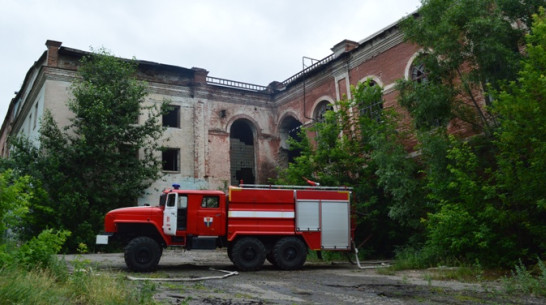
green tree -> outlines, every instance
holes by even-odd
[[[546,65],[544,16],[542,12],[531,28],[527,39],[528,43],[519,65],[521,69],[516,80],[506,81],[499,80],[497,86],[504,89],[499,92],[490,87],[490,93],[496,98],[491,106],[491,113],[497,117],[498,125],[490,136],[483,137],[479,135],[462,141],[454,136],[447,136],[446,128],[437,128],[420,134],[423,161],[424,165],[426,198],[430,202],[427,216],[424,221],[426,228],[426,240],[422,253],[429,264],[450,261],[473,263],[478,261],[485,266],[513,266],[520,259],[529,263],[546,254],[546,226],[543,220],[546,215],[545,192],[543,188],[546,166],[546,139],[543,132],[546,110],[543,104],[545,93],[544,73]]]
[[[0,172],[0,245],[4,242],[9,230],[12,235],[18,226],[19,228],[21,219],[28,212],[29,204],[29,200],[32,196],[32,190],[29,177],[16,177],[11,170]]]
[[[408,80],[399,82],[400,96],[400,104],[408,109],[412,115],[417,128],[423,130],[445,126],[454,118],[461,120],[472,126],[477,133],[483,132],[487,135],[492,135],[496,123],[484,106],[483,101],[490,102],[490,90],[498,87],[501,81],[515,79],[522,56],[518,49],[523,45],[523,38],[529,26],[530,15],[537,10],[539,5],[544,5],[544,0],[511,1],[485,0],[423,0],[416,18],[412,16],[402,21],[402,27],[406,40],[415,43],[423,48],[423,56],[417,59],[417,64],[423,64],[427,76],[419,82]]]
[[[82,58],[77,77],[70,88],[73,96],[68,103],[69,109],[75,114],[69,125],[62,129],[58,127],[51,114],[47,113],[43,116],[40,132],[40,149],[36,148],[23,138],[14,141],[14,151],[12,155],[12,166],[22,173],[34,176],[49,194],[47,209],[42,209],[34,216],[50,215],[40,222],[41,227],[38,232],[47,227],[70,230],[72,234],[67,243],[67,247],[73,250],[81,243],[91,243],[95,234],[102,229],[103,218],[108,209],[135,204],[137,199],[151,183],[160,176],[160,161],[155,157],[160,148],[158,141],[164,130],[160,123],[161,116],[166,106],[145,106],[144,102],[147,95],[146,84],[136,79],[137,62],[118,59],[102,49],[86,57]]]
[[[315,122],[311,127],[302,129],[300,135],[301,141],[291,141],[291,149],[298,149],[301,153],[285,170],[281,171],[276,184],[301,184],[306,182],[301,177],[307,177],[325,186],[348,186],[353,188],[353,200],[358,218],[357,241],[368,240],[365,246],[369,253],[385,255],[391,254],[395,246],[403,244],[411,231],[401,229],[402,226],[412,229],[419,227],[418,215],[421,211],[413,209],[416,192],[410,191],[418,186],[414,178],[416,168],[404,149],[401,141],[403,134],[396,131],[396,114],[390,109],[383,109],[382,89],[368,81],[351,88],[352,99],[343,99],[335,104],[336,111],[328,111],[323,122]],[[417,222],[407,219],[411,217],[417,217]]]
[[[500,127],[496,134],[495,144],[499,152],[497,156],[498,169],[495,174],[502,210],[506,211],[502,220],[505,234],[511,236],[515,247],[519,248],[522,255],[531,260],[535,259],[534,255],[546,256],[546,248],[546,190],[543,183],[546,179],[546,77],[544,71],[546,71],[546,16],[542,8],[539,14],[534,16],[534,23],[528,36],[525,50],[526,56],[522,63],[522,69],[518,75],[518,79],[505,85],[494,105],[495,112],[501,119]]]

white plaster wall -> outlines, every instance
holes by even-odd
[[[57,123],[60,128],[61,128],[70,124],[70,120],[75,116],[68,108],[67,104],[69,100],[70,96],[70,87],[71,83],[65,81],[49,79],[45,81],[44,87],[45,87],[43,109],[48,109]],[[44,111],[42,110],[42,116]]]
[[[169,105],[180,106],[180,128],[175,128],[167,127],[160,142],[160,146],[180,149],[179,161],[180,171],[162,171],[163,177],[155,182],[145,190],[145,194],[138,201],[138,205],[148,204],[157,206],[160,193],[166,188],[171,188],[173,183],[181,184],[181,188],[188,189],[205,189],[209,186],[207,182],[203,177],[195,178],[196,162],[195,158],[197,145],[196,141],[195,114],[197,101],[192,98],[153,93],[146,98],[146,105],[150,105],[154,104],[159,106],[166,99]],[[138,119],[141,123],[147,118],[145,113]],[[161,153],[157,152],[156,157],[161,161]]]

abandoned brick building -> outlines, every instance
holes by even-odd
[[[292,136],[299,126],[306,126],[321,118],[322,114],[344,95],[351,96],[350,87],[369,78],[384,88],[385,107],[397,107],[396,100],[395,81],[402,78],[418,77],[421,68],[412,64],[420,51],[419,47],[404,41],[396,23],[358,42],[343,40],[332,48],[332,54],[321,60],[314,62],[298,73],[281,82],[275,81],[266,86],[238,82],[209,76],[207,70],[200,68],[186,68],[139,60],[139,77],[147,82],[150,91],[145,103],[159,103],[165,99],[169,100],[172,110],[164,116],[162,122],[166,126],[164,146],[169,148],[157,156],[163,159],[164,178],[155,182],[147,191],[148,195],[139,199],[139,204],[149,203],[156,204],[156,192],[176,182],[189,189],[210,188],[224,188],[241,180],[247,183],[266,183],[272,172],[278,166],[285,166],[292,157],[288,147],[287,139]],[[68,124],[70,115],[66,103],[69,98],[69,86],[74,78],[78,61],[86,52],[63,46],[61,42],[48,40],[43,54],[28,71],[21,89],[12,100],[0,133],[0,149],[3,157],[8,156],[7,137],[15,135],[25,135],[32,139],[37,140],[40,120],[45,109],[50,109],[60,126]]]

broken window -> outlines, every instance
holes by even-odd
[[[179,160],[180,149],[168,148],[162,152],[162,158],[163,170],[166,171],[180,171]]]
[[[314,115],[314,120],[318,122],[324,122],[325,118],[326,117],[324,117],[327,111],[331,111],[333,110],[333,106],[330,102],[326,101],[321,101],[317,107],[316,107]]]
[[[381,113],[383,109],[383,102],[381,98],[380,98],[376,101],[370,102],[366,104],[362,104],[359,106],[360,110],[360,115],[362,116],[366,116],[373,120],[375,120],[379,122],[381,121]],[[364,90],[378,90],[373,86],[377,86],[376,82],[372,80],[369,81],[369,86]]]
[[[282,166],[287,167],[289,162],[290,163],[294,162],[295,158],[301,154],[301,150],[290,148],[290,142],[293,141],[300,142],[301,138],[299,133],[303,124],[292,116],[288,116],[281,122],[280,131],[280,136],[281,142],[279,156],[279,162]]]
[[[163,126],[167,127],[178,128],[180,127],[180,106],[169,105],[167,109],[167,113],[163,114],[162,120]]]
[[[419,83],[426,83],[428,80],[428,72],[425,65],[424,60],[425,60],[427,55],[425,54],[421,54],[413,61],[411,66],[410,69],[410,76],[412,81]]]

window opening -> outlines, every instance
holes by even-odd
[[[178,171],[180,170],[179,161],[179,154],[180,150],[179,149],[175,149],[169,148],[171,149],[167,149],[162,152],[162,158],[163,170],[166,171]]]
[[[296,119],[291,116],[284,118],[281,124],[280,132],[281,144],[279,158],[279,163],[283,166],[287,167],[289,163],[293,163],[296,157],[300,156],[302,150],[295,150],[290,148],[290,139],[298,142],[302,140],[299,133],[301,129],[302,123]]]
[[[371,119],[375,120],[379,122],[381,119],[381,113],[383,109],[383,103],[381,99],[377,100],[379,101],[375,101],[367,105],[361,105],[360,108],[360,115],[369,117]],[[371,87],[377,86],[376,82],[371,80],[370,80],[370,86],[365,89],[366,90],[374,90],[376,89]]]
[[[324,122],[325,118],[325,115],[327,111],[333,111],[333,105],[327,101],[322,101],[317,107],[315,111],[315,121],[320,122]]]
[[[419,83],[426,83],[428,80],[428,71],[427,71],[425,63],[423,61],[423,57],[427,55],[423,54],[416,58],[413,62],[410,68],[410,76],[412,81]]]
[[[35,129],[37,125],[38,109],[38,103],[36,103],[35,108],[34,114],[35,113],[33,125],[33,129]]]
[[[188,197],[184,195],[179,195],[178,197],[177,210],[177,230],[186,230],[187,222],[187,215]]]
[[[250,124],[244,120],[237,120],[232,125],[230,131],[230,160],[231,164],[230,168],[231,176],[231,185],[238,185],[241,180],[245,183],[250,184],[254,184],[256,179],[255,168],[254,135]]]
[[[178,128],[180,127],[180,106],[169,105],[168,107],[168,111],[162,117],[163,126],[167,127]]]

